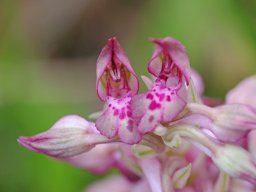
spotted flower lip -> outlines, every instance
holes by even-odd
[[[152,74],[157,77],[162,76],[168,76],[172,74],[178,75],[182,74],[185,78],[186,79],[186,83],[189,84],[190,78],[189,59],[184,46],[178,41],[177,40],[170,37],[165,37],[167,38],[157,39],[150,39],[150,41],[154,43],[156,46],[150,61],[148,65],[148,71]]]
[[[132,100],[133,115],[135,119],[138,119],[138,130],[143,134],[151,132],[157,127],[159,123],[167,123],[173,120],[184,108],[189,99],[189,95],[188,86],[190,82],[190,73],[189,60],[184,47],[180,42],[170,37],[160,39],[151,39],[152,42],[156,44],[156,48],[148,65],[148,69],[149,73],[153,74],[156,78],[153,83],[147,78],[143,76],[143,80],[150,89],[148,92],[137,95],[134,96]]]
[[[132,117],[131,103],[131,99],[130,95],[128,95],[119,99],[111,97],[107,97],[107,107],[105,111],[103,113],[96,121],[96,127],[102,135],[106,136],[110,139],[114,138],[117,136],[125,143],[132,144],[137,143],[142,139],[142,135],[138,131],[136,127],[136,123]]]
[[[186,104],[186,96],[187,98],[186,89],[186,85],[183,84],[179,89],[173,89],[166,87],[166,85],[161,79],[157,79],[154,85],[151,90],[146,93],[140,94],[133,97],[132,101],[133,115],[136,119],[141,119],[139,120],[138,129],[139,131],[144,134],[152,131],[156,128],[159,123],[164,123],[169,122],[172,120],[182,111]]]
[[[97,66],[97,73],[96,88],[98,96],[101,100],[105,101],[107,96],[120,97],[125,96],[129,91],[133,95],[137,93],[139,88],[139,81],[134,71],[131,66],[129,61],[122,49],[119,43],[115,37],[110,38],[105,46],[102,50],[98,58],[96,66]]]

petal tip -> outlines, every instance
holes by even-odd
[[[20,136],[17,140],[18,143],[24,147],[32,151],[38,152],[37,151],[31,144],[31,143],[30,139],[31,141],[30,137]]]

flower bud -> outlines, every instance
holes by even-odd
[[[256,184],[256,162],[248,152],[242,148],[234,145],[226,144],[228,145],[220,146],[216,152],[214,158],[213,156],[213,160],[218,167],[223,171],[230,175],[230,176],[240,178],[248,181],[252,183]]]
[[[213,112],[213,123],[214,123],[210,129],[219,139],[226,141],[235,142],[237,141],[246,135],[251,130],[256,128],[256,111],[252,108],[250,106],[239,104],[228,104],[230,105],[225,105],[218,107],[215,108]]]
[[[228,92],[227,96],[226,97],[226,103],[238,103],[252,105],[250,106],[256,107],[256,101],[255,97],[256,91],[256,75],[250,77],[245,79],[238,84],[235,88]]]
[[[216,108],[215,114],[214,121],[215,124],[224,128],[226,128],[244,131],[256,128],[256,110],[247,105],[237,104],[232,104],[228,105],[224,105]]]
[[[29,137],[23,137],[23,136],[18,139],[18,142],[25,147],[33,151],[55,157],[60,158],[74,156],[90,150],[97,144],[102,143],[110,141],[105,137],[99,134],[95,127],[93,123],[91,123],[80,117],[75,115],[70,115],[62,118],[58,121],[55,124],[52,128],[42,133]]]

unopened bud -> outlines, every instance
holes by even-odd
[[[252,157],[249,152],[242,148],[234,145],[228,144],[227,145],[221,146],[219,148],[216,152],[214,158],[213,156],[213,160],[218,167],[223,171],[230,175],[230,176],[244,179],[253,183],[256,183],[256,165],[255,161]]]
[[[60,158],[74,156],[90,150],[97,144],[104,143],[108,141],[108,139],[100,134],[96,129],[93,123],[91,123],[80,117],[73,115],[69,115],[71,116],[66,116],[61,119],[57,122],[55,124],[52,128],[42,133],[29,137],[20,137],[18,140],[19,143],[25,147],[33,151],[55,157]]]

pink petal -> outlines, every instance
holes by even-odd
[[[196,90],[199,96],[203,96],[202,95],[204,91],[204,84],[203,80],[201,76],[196,70],[192,69],[191,68],[190,75],[191,73],[191,78],[194,84]]]
[[[161,118],[161,110],[159,109],[157,109],[153,111],[149,110],[144,114],[140,121],[139,126],[138,124],[138,129],[140,132],[141,133],[146,134],[144,133],[152,132],[157,126],[160,122]]]
[[[252,106],[256,108],[256,101],[255,97],[256,93],[256,76],[254,75],[241,81],[237,86],[230,91],[228,93],[226,96],[226,103],[236,103],[247,104]]]
[[[162,186],[162,182],[161,165],[159,161],[155,158],[149,158],[145,159],[141,159],[140,161],[140,165],[145,176],[151,188],[152,192],[161,192],[163,191]]]
[[[81,117],[77,115],[66,115],[57,121],[51,128],[52,129],[74,128],[78,128],[86,130],[88,132],[96,133],[98,132],[94,125],[92,125],[92,123]]]
[[[111,97],[107,97],[107,108],[103,115],[98,118],[96,122],[96,126],[100,133],[104,135],[109,138],[113,138],[117,135],[118,135],[122,142],[130,144],[138,143],[141,139],[141,135],[138,133],[134,120],[132,119],[131,102],[131,98],[129,95],[125,97],[118,99]]]
[[[139,142],[142,138],[141,134],[139,133],[134,124],[130,125],[129,124],[129,120],[131,119],[126,119],[120,122],[121,126],[119,130],[118,129],[118,134],[122,142],[123,141],[124,143],[131,144],[135,144]]]
[[[152,192],[148,183],[146,180],[147,179],[142,178],[141,180],[136,183],[133,187],[132,191],[130,192]]]
[[[115,134],[116,135],[119,128],[118,121],[118,117],[114,116],[112,111],[111,109],[107,109],[96,121],[96,127],[101,134],[109,138],[114,138]]]
[[[166,99],[163,105],[163,122],[169,122],[175,118],[184,108],[187,102],[186,103],[187,97],[187,92],[181,93],[183,92],[182,88],[183,89],[187,90],[186,85],[183,85],[176,95],[175,94],[171,96],[171,100],[170,101]]]
[[[134,184],[130,182],[125,178],[120,176],[111,176],[104,180],[100,181],[98,181],[94,183],[85,190],[85,192],[102,192],[106,191],[113,192],[130,192],[132,189]]]
[[[139,119],[143,116],[146,111],[147,111],[149,103],[150,103],[150,101],[146,99],[147,93],[141,93],[143,94],[139,94],[132,97],[132,99],[131,104],[133,113],[133,117]]]
[[[249,133],[248,138],[248,149],[250,153],[251,153],[255,160],[256,158],[256,130],[253,130]]]
[[[71,157],[61,159],[77,167],[88,170],[94,173],[100,174],[105,172],[107,171],[114,166],[115,162],[115,157],[114,159],[113,155],[116,149],[117,145],[117,144],[112,143],[114,144],[101,144],[96,146],[91,150],[89,152],[83,153],[82,154]]]
[[[153,131],[159,123],[166,123],[172,121],[185,107],[188,94],[187,90],[187,86],[185,84],[177,90],[165,86],[164,82],[158,79],[157,79],[152,89],[146,93],[134,96],[132,100],[132,106],[134,118],[138,120],[139,124],[138,123],[138,128],[141,133],[145,133]]]

